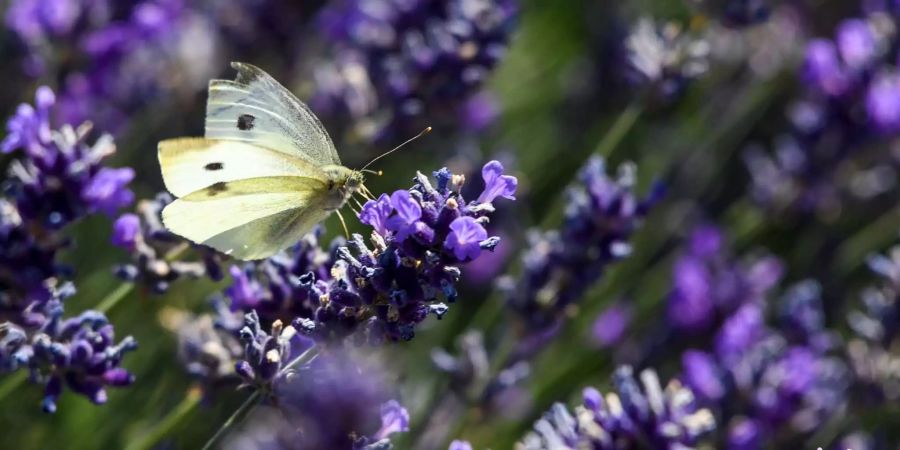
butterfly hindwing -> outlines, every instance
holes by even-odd
[[[307,106],[269,75],[257,67],[243,63],[231,63],[239,73],[234,81],[222,80],[212,80],[209,85],[205,133],[206,138],[249,143],[304,159],[316,165],[340,165],[340,160],[333,143],[323,125]]]
[[[246,178],[294,176],[325,180],[325,174],[315,166],[302,159],[294,158],[279,152],[245,143],[197,138],[180,138],[160,142],[158,155],[164,182],[167,188],[173,195],[181,197],[218,183],[233,181]]]
[[[163,210],[163,222],[168,229],[194,242],[210,246],[222,252],[241,259],[258,259],[267,257],[297,241],[315,225],[329,214],[324,207],[323,193],[328,191],[322,180],[293,176],[283,177],[264,177],[217,183],[176,200]]]

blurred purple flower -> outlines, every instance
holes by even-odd
[[[196,278],[207,277],[215,281],[222,279],[223,275],[220,267],[222,256],[213,250],[188,242],[165,229],[161,220],[161,210],[174,199],[167,193],[160,193],[153,199],[140,200],[135,210],[136,214],[127,213],[121,216],[114,225],[113,243],[129,251],[132,262],[117,265],[114,270],[117,276],[125,281],[142,284],[156,293],[164,293],[174,281],[184,278]],[[192,247],[199,256],[198,260],[188,260],[181,253]]]
[[[717,422],[709,410],[697,407],[692,391],[674,379],[663,389],[655,371],[648,369],[640,372],[640,382],[635,378],[632,367],[622,365],[613,373],[613,383],[616,392],[603,395],[594,388],[584,389],[582,405],[576,408],[574,416],[564,404],[557,403],[534,425],[534,429],[521,440],[516,448],[527,450],[589,448],[603,450],[611,450],[625,448],[683,448],[692,446],[704,435],[715,429]]]
[[[395,400],[390,400],[381,406],[381,428],[375,434],[373,438],[376,441],[387,438],[392,434],[400,432],[405,432],[409,431],[409,413],[400,403]]]
[[[619,305],[612,305],[599,314],[593,323],[591,336],[594,342],[603,347],[609,347],[618,343],[623,337],[630,324],[631,318],[631,312],[629,308]]]
[[[137,238],[140,232],[140,218],[135,214],[127,213],[119,217],[115,222],[113,226],[112,243],[115,245],[130,251],[135,250]]]
[[[754,420],[743,418],[739,418],[730,428],[728,436],[728,448],[735,450],[754,450],[762,448],[762,439],[760,427]]]
[[[479,131],[483,130],[495,122],[500,113],[497,99],[489,93],[485,92],[481,92],[474,95],[467,100],[462,107],[462,123],[468,129],[475,131]]]
[[[472,446],[469,442],[460,440],[454,440],[449,444],[448,450],[473,450]]]
[[[895,133],[900,132],[900,76],[895,72],[877,74],[872,82],[866,97],[866,110],[874,125],[879,129],[888,133]]]
[[[642,219],[661,194],[660,186],[644,198],[639,198],[634,191],[635,167],[629,164],[621,166],[617,177],[608,175],[602,159],[592,157],[580,171],[577,183],[568,188],[564,222],[559,230],[531,233],[527,252],[523,255],[524,271],[515,281],[509,276],[500,281],[509,309],[525,323],[524,332],[533,336],[545,336],[541,341],[546,341],[554,334],[553,330],[563,321],[570,306],[581,300],[585,291],[600,279],[608,266],[626,257],[630,252],[629,238],[640,226]],[[528,353],[542,347],[532,340],[523,338],[520,353]]]
[[[294,450],[333,449],[374,450],[391,448],[389,435],[408,430],[408,412],[390,395],[391,389],[385,374],[379,367],[354,352],[334,354],[323,349],[323,354],[278,385],[270,406],[257,409],[247,421],[246,425],[229,436],[224,447],[230,449],[290,449]]]
[[[502,58],[515,23],[518,2],[514,0],[495,2],[476,0],[386,2],[375,6],[366,0],[342,0],[331,3],[320,12],[319,25],[331,45],[332,62],[319,65],[316,73],[317,91],[312,104],[325,112],[350,114],[359,125],[357,131],[372,139],[405,134],[425,127],[419,119],[426,116],[437,129],[444,128],[444,124],[458,123],[461,114],[464,123],[480,129],[494,118],[493,106],[476,96],[493,68]]]
[[[694,35],[674,23],[655,24],[650,18],[642,18],[632,28],[624,43],[629,71],[628,75],[635,83],[645,87],[661,99],[670,99],[680,94],[690,81],[705,73],[708,69],[709,43],[703,38]]]
[[[51,143],[50,109],[56,104],[55,95],[51,89],[45,86],[41,86],[37,90],[35,96],[35,106],[23,103],[18,106],[16,113],[7,123],[7,135],[0,145],[0,149],[4,154],[22,148],[33,158],[42,157],[44,153],[43,148]]]
[[[702,399],[714,402],[721,400],[724,396],[726,392],[726,388],[723,383],[724,374],[720,370],[714,359],[709,355],[701,351],[693,350],[689,350],[682,355],[682,364],[684,372],[684,382],[694,390]]]
[[[96,208],[110,216],[114,215],[118,210],[131,204],[134,200],[134,194],[129,190],[125,189],[126,185],[131,182],[134,177],[134,170],[126,167],[117,169],[107,168],[102,168],[88,184],[84,186],[81,195],[87,203],[96,205]]]

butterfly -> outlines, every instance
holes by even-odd
[[[343,207],[355,193],[372,197],[364,185],[363,169],[353,170],[343,166],[332,141],[322,124],[309,108],[266,72],[250,64],[234,62],[230,65],[238,72],[235,80],[210,80],[205,122],[205,138],[185,137],[161,141],[158,146],[158,156],[165,188],[177,198],[162,210],[162,220],[168,230],[193,242],[205,245],[242,260],[252,260],[266,258],[297,242],[318,223]]]

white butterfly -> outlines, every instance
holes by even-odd
[[[252,65],[237,62],[230,64],[238,73],[235,80],[210,80],[205,123],[205,138],[178,138],[159,142],[158,155],[165,187],[178,198],[162,211],[163,222],[169,230],[194,242],[209,246],[240,259],[249,260],[265,258],[295,243],[316,224],[341,208],[350,197],[358,191],[366,192],[362,171],[352,170],[342,165],[332,141],[321,123],[306,105],[264,71]]]

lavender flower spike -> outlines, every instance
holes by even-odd
[[[337,241],[327,252],[319,247],[317,233],[312,233],[290,251],[260,262],[233,269],[234,283],[225,293],[230,299],[232,310],[246,314],[255,309],[262,325],[269,326],[279,321],[318,340],[342,339],[352,336],[373,342],[407,340],[413,338],[415,326],[431,315],[441,318],[457,295],[456,285],[461,275],[459,265],[473,261],[499,244],[499,237],[490,237],[485,227],[494,206],[476,201],[466,202],[460,191],[462,183],[446,169],[435,172],[435,182],[418,172],[413,187],[366,202],[359,215],[360,220],[374,227],[368,243],[361,235],[354,235],[349,242]],[[484,172],[494,172],[495,163],[488,163]],[[515,178],[504,175],[511,186],[515,186]],[[514,192],[507,188],[502,194],[511,197]]]
[[[697,407],[691,390],[681,385],[677,380],[671,380],[663,390],[655,371],[647,369],[640,373],[640,383],[635,378],[631,366],[621,366],[613,375],[616,392],[603,395],[593,387],[584,390],[582,405],[576,408],[574,416],[565,405],[557,403],[534,426],[534,430],[528,433],[517,446],[517,450],[559,449],[579,449],[586,448],[604,450],[627,448],[686,448],[696,443],[701,437],[716,428],[715,418],[709,410]]]

